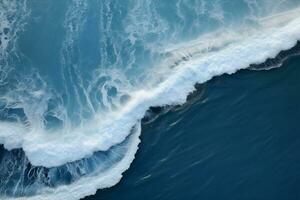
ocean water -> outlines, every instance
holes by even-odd
[[[296,200],[300,198],[300,171],[299,150],[300,140],[298,120],[300,116],[300,97],[299,93],[300,85],[299,81],[300,73],[300,56],[285,61],[281,67],[268,71],[260,71],[242,70],[233,75],[225,75],[217,77],[201,86],[188,102],[182,106],[174,108],[165,113],[161,113],[154,122],[143,125],[140,144],[136,157],[129,170],[125,172],[122,180],[115,187],[99,191],[95,196],[85,198],[85,200],[116,199],[214,199],[283,199]]]
[[[218,0],[185,0],[163,1],[129,0],[124,1],[92,0],[41,1],[35,0],[0,0],[0,145],[0,199],[52,200],[108,199],[232,199],[299,199],[300,175],[299,146],[300,140],[298,122],[300,111],[299,79],[300,75],[300,45],[296,43],[300,38],[300,2],[296,0],[236,0],[232,1]]]

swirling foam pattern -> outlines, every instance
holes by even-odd
[[[93,0],[43,1],[9,0],[0,0],[0,142],[2,146],[0,158],[0,191],[1,199],[24,199],[28,200],[43,199],[66,199],[75,200],[94,193],[99,189],[113,186],[120,180],[124,171],[129,168],[138,148],[141,125],[141,120],[150,107],[183,104],[196,83],[203,83],[218,75],[231,74],[252,64],[263,63],[266,59],[275,57],[280,51],[292,48],[300,38],[300,3],[296,0],[265,0],[261,1],[247,0],[222,1],[218,0],[185,0],[167,1],[129,0],[125,1]]]

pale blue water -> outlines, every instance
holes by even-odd
[[[29,199],[79,199],[99,192],[86,199],[139,199],[143,196],[148,199],[269,199],[299,199],[299,161],[297,120],[300,114],[299,109],[298,59],[299,45],[291,51],[285,51],[295,46],[300,37],[300,2],[296,0],[281,1],[223,0],[190,0],[156,1],[132,0],[120,1],[76,0],[56,1],[19,0],[0,0],[0,142],[1,146],[0,163],[0,199],[15,199],[20,196]],[[200,84],[199,89],[186,100],[187,96],[194,91],[196,82]],[[276,59],[266,61],[282,52]]]

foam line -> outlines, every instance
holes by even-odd
[[[263,19],[260,27],[256,29],[244,27],[240,38],[233,40],[227,45],[219,47],[219,44],[227,44],[227,42],[218,42],[218,49],[197,55],[194,44],[190,46],[185,44],[183,49],[177,48],[178,55],[178,61],[185,52],[189,52],[191,47],[194,56],[174,68],[164,81],[158,84],[154,87],[141,89],[134,91],[130,94],[131,100],[123,107],[119,110],[112,112],[105,116],[99,114],[92,120],[84,126],[67,132],[57,132],[48,133],[38,130],[33,129],[23,134],[21,141],[21,145],[31,163],[37,166],[54,167],[89,156],[96,151],[104,151],[121,142],[127,137],[135,123],[141,119],[149,107],[180,104],[184,103],[188,94],[193,91],[195,83],[203,83],[215,76],[221,75],[225,73],[231,74],[240,69],[246,68],[251,64],[256,64],[264,62],[268,58],[274,58],[279,52],[293,47],[300,38],[300,22],[299,9],[278,14],[282,19],[278,23],[271,17]],[[219,38],[227,39],[232,37],[223,37],[220,34]],[[224,34],[231,34],[228,30]],[[237,34],[234,30],[232,34]],[[5,144],[6,139],[2,139]],[[279,17],[276,14],[274,18]],[[16,137],[20,135],[16,133]]]
[[[110,113],[105,116],[96,113],[96,117],[84,126],[71,130],[62,130],[48,133],[38,128],[26,127],[14,122],[0,122],[0,143],[4,144],[7,149],[22,147],[27,157],[33,165],[49,167],[59,166],[91,155],[96,151],[105,151],[129,137],[128,149],[124,157],[114,166],[104,172],[97,172],[82,177],[78,180],[70,184],[53,188],[47,187],[41,188],[35,196],[21,197],[2,197],[7,200],[76,200],[88,195],[94,194],[98,189],[110,187],[119,182],[124,171],[128,169],[138,148],[140,131],[140,121],[151,106],[177,105],[185,102],[188,94],[195,90],[195,83],[203,83],[214,77],[225,73],[231,74],[241,69],[247,68],[251,64],[263,63],[268,58],[274,58],[281,51],[292,48],[300,38],[300,10],[296,9],[265,18],[260,20],[260,28],[256,29],[248,27],[241,28],[242,32],[236,34],[236,30],[217,33],[219,41],[214,43],[209,42],[215,35],[207,38],[203,37],[199,39],[167,50],[171,53],[170,60],[165,63],[167,68],[172,66],[174,62],[182,61],[172,68],[164,80],[157,85],[130,92],[131,100],[121,109]],[[210,46],[209,51],[204,50],[208,42]],[[182,56],[189,54],[188,59],[182,58]],[[136,128],[132,134],[132,129],[136,124]],[[279,16],[281,20],[276,20]]]
[[[44,188],[40,190],[38,194],[34,196],[22,197],[3,197],[3,200],[63,200],[77,200],[86,196],[90,195],[95,194],[98,189],[107,188],[112,186],[116,184],[120,181],[122,177],[122,173],[127,170],[130,166],[131,162],[134,160],[136,151],[138,150],[138,145],[140,141],[139,137],[141,132],[141,125],[142,124],[138,123],[133,130],[129,139],[129,147],[126,154],[120,162],[113,167],[103,173],[95,173],[88,176],[83,177],[74,183],[70,185],[61,186],[57,188]]]

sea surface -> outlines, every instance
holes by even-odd
[[[166,200],[197,199],[263,200],[267,199],[274,200],[300,200],[300,129],[299,125],[300,111],[300,56],[296,56],[285,61],[281,67],[267,71],[260,71],[242,70],[233,75],[223,75],[215,78],[201,86],[188,102],[182,106],[173,108],[166,113],[161,114],[154,122],[142,125],[141,143],[135,159],[119,184],[111,188],[100,191],[94,196],[89,197],[84,200],[101,200],[162,199]]]
[[[0,200],[108,200],[161,199],[165,200],[199,199],[300,200],[300,195],[300,86],[300,0],[159,0],[126,0],[122,1],[108,0],[0,0]]]

